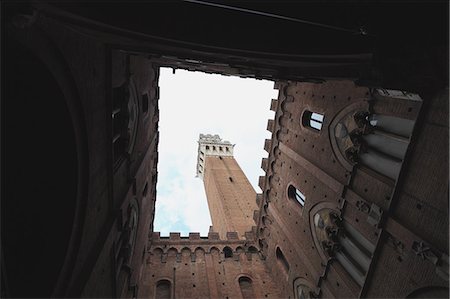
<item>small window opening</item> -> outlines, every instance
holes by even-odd
[[[319,113],[309,111],[305,111],[303,114],[302,120],[302,124],[307,127],[311,128],[317,131],[320,131],[322,127],[324,118],[324,115]]]
[[[223,250],[225,258],[229,258],[233,257],[233,253],[231,249],[232,248],[227,247],[226,246]]]
[[[233,182],[233,178],[231,177],[229,177],[230,182]]]
[[[306,199],[306,196],[299,190],[292,185],[291,184],[288,188],[288,197],[293,200],[295,199],[295,201],[299,203],[302,207],[304,207]]]
[[[207,150],[211,149],[210,148],[207,144],[206,149]]]
[[[276,250],[276,255],[277,261],[278,261],[280,265],[281,263],[282,269],[285,271],[286,275],[289,271],[289,264],[280,248],[278,246]]]

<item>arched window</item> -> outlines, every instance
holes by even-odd
[[[244,299],[249,298],[256,298],[253,288],[252,281],[249,277],[243,276],[239,278],[239,284],[242,296]]]
[[[290,266],[283,253],[279,247],[277,247],[276,250],[276,257],[278,262],[281,266],[281,267],[286,274],[287,275],[289,271]]]
[[[315,298],[319,297],[314,293],[314,286],[307,280],[303,278],[298,278],[293,281],[294,298],[297,299],[308,299]]]
[[[155,299],[171,299],[171,285],[170,281],[166,280],[161,280],[157,282],[156,286]]]
[[[296,287],[296,298],[299,299],[308,299],[313,298],[311,295],[311,290],[308,286],[301,284]]]
[[[229,258],[233,257],[233,253],[231,248],[229,247],[225,247],[223,250],[225,258]]]
[[[312,128],[313,130],[320,131],[322,128],[323,121],[324,119],[324,115],[319,113],[313,112],[307,110],[303,113],[302,120],[302,124],[306,127]]]
[[[304,207],[306,199],[306,196],[299,190],[292,185],[289,185],[288,190],[288,197],[292,200],[294,200],[303,207]]]
[[[255,248],[257,247],[251,246],[248,248],[248,252],[253,253],[258,253],[258,250]]]
[[[362,287],[366,274],[368,270],[375,247],[372,243],[367,240],[360,232],[347,222],[340,217],[336,212],[330,209],[322,209],[315,214],[313,219],[315,232],[315,237],[323,250],[328,257],[335,257],[336,259],[354,280]]]

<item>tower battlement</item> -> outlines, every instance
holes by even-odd
[[[196,171],[196,175],[202,179],[203,179],[205,167],[206,160],[206,156],[233,156],[233,150],[235,145],[230,143],[229,141],[223,141],[218,134],[213,135],[209,134],[200,134],[198,142],[198,151]]]

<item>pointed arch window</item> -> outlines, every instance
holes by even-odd
[[[320,245],[321,249],[325,252],[326,256],[335,258],[345,270],[361,287],[364,283],[365,277],[369,267],[375,247],[368,239],[355,228],[346,221],[340,217],[338,213],[329,209],[322,209],[315,214],[313,219],[315,232],[315,237]]]
[[[320,131],[322,128],[323,123],[324,119],[324,115],[316,112],[312,112],[307,110],[303,113],[302,120],[302,124],[306,127],[310,128],[316,131]]]

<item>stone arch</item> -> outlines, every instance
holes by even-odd
[[[2,254],[4,258],[4,270],[9,278],[8,289],[12,297],[43,297],[80,296],[68,287],[77,259],[85,219],[89,177],[89,165],[85,116],[74,77],[66,60],[58,48],[36,27],[27,28],[29,34],[11,24],[4,53],[8,58],[3,66],[6,74],[4,87],[5,95],[4,104],[8,111],[5,121],[20,119],[20,124],[6,128],[7,136],[4,152],[9,157],[3,166],[9,174],[4,185],[5,199],[2,205],[6,216],[2,219],[7,223],[14,224],[18,212],[24,220],[13,228],[17,233],[14,239],[2,234]],[[31,256],[24,254],[15,259],[8,258],[9,254],[18,255],[17,249],[47,239],[48,249]],[[39,178],[52,177],[52,186],[47,188],[45,180],[27,180],[28,189],[22,189],[23,181],[13,177],[23,169],[28,177],[38,177],[34,171],[39,171]],[[33,155],[24,155],[20,148],[28,148],[20,144],[26,140],[28,144],[40,144],[34,150]],[[30,137],[29,131],[31,127],[40,134]],[[24,279],[31,283],[24,289],[22,283]],[[14,171],[10,171],[11,167],[9,163],[13,163]],[[12,152],[8,144],[14,145]],[[35,198],[46,198],[36,202]],[[28,131],[27,139],[22,138]],[[19,269],[28,269],[19,273]],[[64,201],[60,200],[64,193]],[[24,205],[28,209],[20,209]],[[2,230],[8,229],[3,225]]]
[[[164,251],[163,250],[161,247],[155,247],[152,252],[154,254],[163,254]]]
[[[166,251],[168,252],[166,252],[168,256],[175,256],[179,253],[178,252],[177,248],[173,247],[171,247]]]
[[[187,247],[183,247],[180,252],[181,252],[182,256],[190,256],[191,252],[191,249]]]
[[[205,249],[201,247],[196,247],[194,251],[197,256],[200,255],[205,255]]]
[[[238,246],[235,251],[237,254],[240,254],[245,252],[244,248],[240,246]]]
[[[337,113],[332,120],[328,128],[328,133],[330,137],[331,147],[333,151],[334,155],[340,163],[347,171],[351,171],[353,168],[353,163],[347,159],[345,152],[347,147],[351,146],[351,141],[347,137],[349,132],[356,128],[356,124],[354,124],[353,118],[353,114],[358,111],[363,110],[368,111],[369,105],[367,101],[363,99],[347,106]]]
[[[255,246],[251,246],[248,248],[248,252],[251,253],[258,253],[259,251]]]
[[[211,247],[209,251],[211,253],[209,254],[216,255],[218,256],[220,254],[220,250],[216,247],[214,246],[212,247]]]
[[[338,207],[336,203],[334,202],[330,202],[326,201],[324,202],[320,202],[315,205],[310,209],[309,214],[309,218],[311,233],[314,243],[316,249],[318,253],[324,262],[325,262],[329,259],[328,258],[325,253],[321,250],[322,246],[319,241],[319,239],[316,233],[314,221],[314,215],[316,215],[320,210],[327,209],[338,211]]]
[[[194,251],[196,259],[196,261],[203,262],[205,258],[205,250],[201,247],[197,247]]]
[[[336,260],[350,277],[362,288],[375,250],[375,245],[371,242],[356,228],[342,218],[338,210],[328,207],[321,208],[310,214],[311,230],[313,234],[314,243],[318,246],[317,249],[322,258],[328,259],[332,258]]]
[[[164,254],[163,250],[159,247],[155,248],[154,248],[152,252],[152,259],[154,259],[156,261],[161,261],[162,255]]]
[[[190,248],[186,247],[185,247],[181,249],[180,253],[181,257],[181,261],[184,263],[187,263],[192,261],[192,257],[191,256],[192,252]]]

